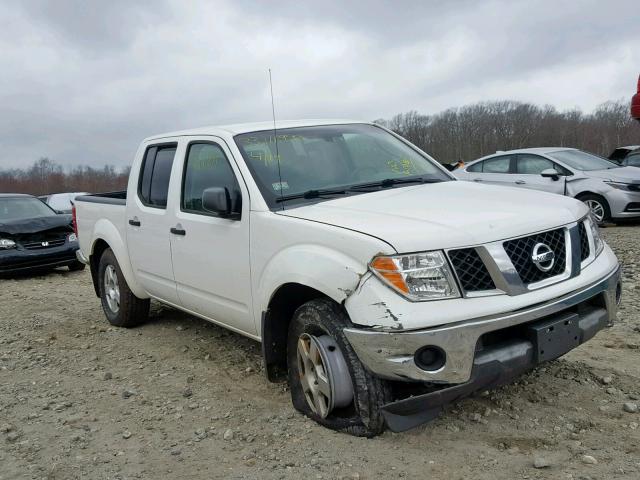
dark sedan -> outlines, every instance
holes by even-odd
[[[71,223],[71,216],[58,214],[48,206],[33,196],[18,194],[0,194],[0,274],[4,275],[67,266],[71,271],[82,270],[85,265],[76,259],[76,252],[78,248],[78,242]]]

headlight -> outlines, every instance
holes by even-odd
[[[630,184],[618,182],[608,181],[604,182],[613,188],[614,188],[619,190],[628,191],[640,192],[640,184]]]
[[[13,240],[9,239],[4,239],[0,238],[0,249],[8,249],[15,248],[16,244]]]
[[[590,229],[591,235],[593,239],[595,251],[595,256],[598,256],[602,251],[604,247],[604,242],[601,237],[600,231],[597,220],[594,219],[592,214],[590,214],[589,218],[586,220]]]
[[[69,233],[68,240],[70,242],[76,242],[77,240],[77,235],[75,233],[71,233],[70,235]]]
[[[417,301],[435,300],[460,297],[459,291],[447,259],[442,251],[432,251],[413,254],[392,256],[379,256],[374,258],[370,264],[371,271],[386,284],[410,300]]]

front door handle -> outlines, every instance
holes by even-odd
[[[517,180],[516,179],[515,184],[519,185],[523,185],[527,183],[523,180]]]
[[[137,219],[135,218],[133,219],[129,219],[128,221],[129,225],[137,227],[139,227],[141,226],[141,222]]]
[[[178,228],[172,227],[174,228],[170,228],[170,233],[174,234],[175,235],[185,236],[186,235],[186,231],[184,229]]]
[[[477,178],[473,180],[475,181],[473,182],[482,182],[483,180],[484,179]]]

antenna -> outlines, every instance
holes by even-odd
[[[270,87],[271,101],[272,110],[273,126],[274,137],[276,152],[276,159],[278,168],[279,188],[280,196],[282,200],[283,194],[283,188],[281,172],[280,163],[280,158],[279,154],[277,134],[276,121],[273,90],[272,75],[270,67],[268,70]],[[284,202],[280,202],[283,210],[284,210]]]

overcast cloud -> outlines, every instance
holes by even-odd
[[[429,113],[478,101],[508,99],[553,105],[560,109],[578,107],[587,111],[604,101],[631,98],[640,68],[640,7],[637,0],[561,2],[557,0],[499,1],[281,1],[106,1],[25,1],[0,4],[0,168],[27,166],[43,155],[65,165],[129,165],[140,139],[156,133],[199,126],[271,119],[267,69],[272,67],[277,114],[279,119],[328,117],[372,120],[411,110]]]

